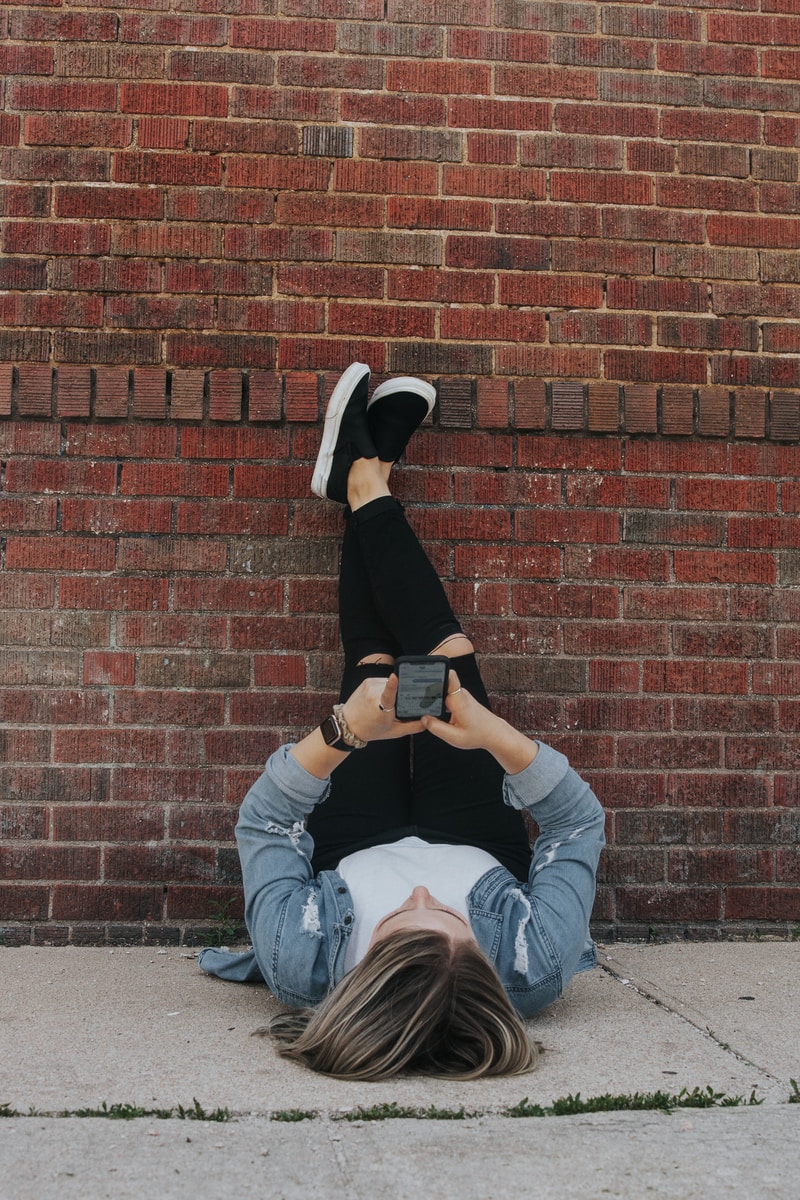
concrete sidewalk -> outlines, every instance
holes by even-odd
[[[277,1058],[268,1039],[250,1037],[279,1009],[265,988],[214,981],[200,972],[191,951],[178,948],[0,948],[0,1104],[20,1113],[55,1114],[122,1103],[150,1109],[228,1109],[235,1119],[224,1123],[143,1118],[126,1122],[41,1114],[0,1120],[0,1197],[4,1200],[90,1200],[103,1196],[295,1196],[500,1197],[524,1192],[537,1197],[694,1197],[795,1197],[800,1169],[800,1104],[788,1104],[800,1075],[800,943],[764,942],[601,946],[600,969],[574,979],[565,997],[532,1024],[547,1051],[532,1076],[467,1083],[409,1078],[372,1085],[329,1080]],[[763,1100],[762,1106],[588,1115],[513,1120],[504,1113],[524,1099],[547,1108],[559,1097],[708,1089],[729,1096]],[[340,1120],[346,1110],[392,1104],[414,1108],[465,1109],[467,1120]],[[317,1114],[299,1124],[277,1120],[300,1112]]]

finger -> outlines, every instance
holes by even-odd
[[[455,686],[449,687],[445,701],[447,709],[452,715],[460,702],[471,694],[464,688],[462,687],[457,677],[451,673],[450,680],[454,680]]]
[[[398,683],[398,679],[396,674],[392,673],[386,681],[379,700],[379,706],[383,712],[394,712],[396,700]]]
[[[461,689],[460,681],[455,671],[451,668],[448,675],[448,696],[453,694]]]

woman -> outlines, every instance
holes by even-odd
[[[346,505],[339,592],[340,622],[345,664],[339,705],[317,730],[274,753],[244,801],[236,831],[245,889],[245,918],[254,949],[242,956],[208,948],[200,955],[202,969],[227,979],[265,982],[283,1003],[300,1011],[277,1018],[270,1027],[283,1054],[338,1077],[376,1079],[406,1071],[462,1078],[527,1071],[535,1064],[536,1050],[519,1018],[532,1016],[561,995],[572,974],[595,965],[596,951],[588,930],[604,824],[600,803],[560,753],[525,736],[491,712],[470,641],[456,620],[437,576],[390,492],[390,473],[412,433],[433,408],[434,388],[413,378],[388,381],[368,399],[368,367],[355,363],[341,377],[329,404],[311,490]],[[394,718],[397,679],[392,666],[400,654],[436,654],[450,659],[446,720],[428,716],[409,723]],[[529,811],[541,830],[532,854],[520,812]]]

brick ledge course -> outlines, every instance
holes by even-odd
[[[800,391],[645,383],[590,382],[496,377],[447,377],[432,380],[437,385],[439,425],[449,428],[478,428],[757,439],[780,442],[800,441]],[[246,422],[318,421],[338,374],[322,372],[284,373],[258,370],[137,368],[0,364],[0,418],[111,419]],[[372,376],[376,386],[384,376]]]

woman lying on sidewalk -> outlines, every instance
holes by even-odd
[[[243,955],[208,948],[200,954],[201,968],[225,979],[266,982],[279,1000],[300,1011],[277,1017],[270,1028],[283,1054],[327,1074],[353,1079],[379,1079],[406,1072],[463,1078],[524,1072],[534,1066],[537,1051],[521,1022],[558,998],[575,972],[593,967],[597,955],[588,930],[604,824],[601,805],[562,754],[522,734],[491,712],[471,643],[451,611],[444,589],[388,487],[391,467],[433,404],[433,388],[419,380],[401,379],[380,386],[367,403],[369,369],[354,363],[342,376],[330,400],[312,488],[317,494],[346,504],[339,589],[344,671],[339,704],[318,729],[275,752],[243,802],[236,830],[246,901],[245,918],[254,949]],[[396,657],[437,653],[450,659],[446,720],[427,715],[409,723],[395,719]],[[529,811],[541,829],[532,854],[520,810]]]

